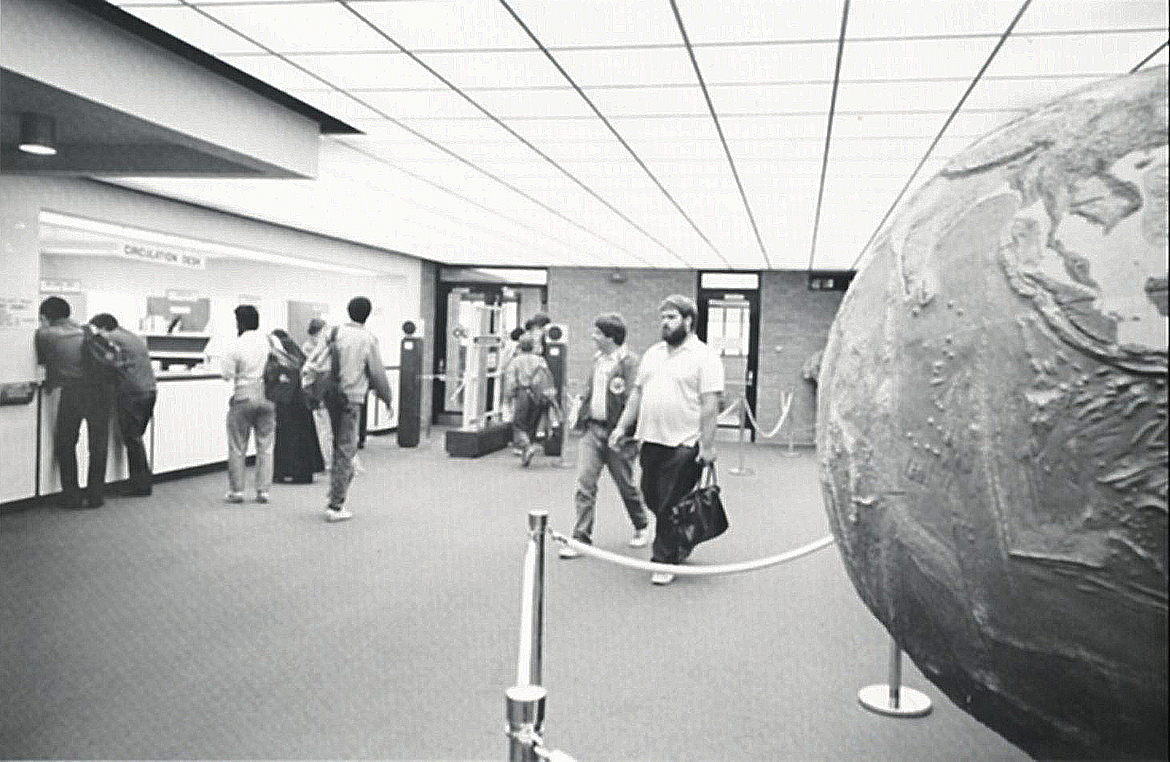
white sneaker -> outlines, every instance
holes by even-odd
[[[256,495],[256,502],[261,504],[265,504],[269,502],[269,494],[264,491],[258,491]]]
[[[224,501],[227,503],[239,504],[244,502],[244,498],[243,493],[235,492],[228,492],[225,496]]]
[[[648,545],[650,541],[650,537],[649,528],[637,529],[634,534],[628,542],[629,547],[641,548]]]
[[[653,572],[650,579],[652,584],[659,585],[667,585],[672,583],[675,579],[676,575],[671,573],[661,572]]]
[[[354,514],[346,508],[334,509],[331,508],[326,510],[326,520],[329,522],[339,522],[353,518]]]
[[[563,559],[571,559],[579,557],[581,555],[580,551],[566,545],[558,549],[558,556]]]

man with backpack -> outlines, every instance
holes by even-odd
[[[502,399],[512,401],[514,437],[522,447],[521,466],[528,467],[538,448],[534,441],[537,427],[555,392],[551,372],[544,358],[534,352],[535,344],[532,335],[524,334],[518,341],[518,352],[509,362],[503,373]]]
[[[99,508],[104,504],[105,473],[108,450],[109,422],[113,393],[113,375],[93,349],[93,335],[71,319],[71,308],[67,301],[55,296],[44,299],[39,309],[40,326],[34,336],[37,361],[46,368],[45,391],[60,387],[54,431],[53,451],[57,461],[62,493],[61,505],[68,509]],[[79,486],[77,457],[75,449],[82,420],[86,421],[89,461],[84,500]]]
[[[325,517],[327,521],[336,522],[352,519],[353,514],[345,505],[349,486],[354,476],[354,463],[358,442],[361,415],[367,395],[371,388],[388,407],[392,405],[392,394],[375,336],[363,326],[373,309],[370,300],[362,295],[349,300],[347,309],[351,322],[333,328],[314,356],[306,362],[302,380],[309,395],[322,403],[328,412],[333,436],[332,462]]]
[[[127,492],[128,496],[148,496],[152,494],[152,473],[143,441],[145,430],[153,414],[157,395],[155,378],[146,342],[139,336],[120,326],[116,318],[107,313],[101,313],[90,318],[90,327],[110,346],[107,355],[115,367],[115,409],[123,442],[126,449],[130,483]]]

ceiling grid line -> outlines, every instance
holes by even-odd
[[[732,269],[731,264],[667,189],[601,111],[544,45],[508,3],[507,0],[500,0],[501,4],[548,59],[609,130],[664,195],[708,246],[728,268]]]
[[[968,76],[923,76],[919,77],[851,78],[840,80],[844,84],[908,84],[968,82]],[[709,82],[707,87],[718,88],[771,87],[797,85],[823,85],[832,84],[832,78],[816,78],[812,79],[797,79]],[[1024,81],[1105,78],[1113,74],[1093,72],[1037,75],[1000,75],[984,76],[983,81]],[[466,92],[566,92],[574,90],[571,85],[548,85],[466,86],[460,88]],[[693,83],[661,82],[655,83],[621,84],[594,84],[589,86],[590,90],[617,91],[655,89],[689,89],[695,87]],[[412,93],[447,92],[449,88],[442,86],[426,87],[350,87],[349,92],[372,93]],[[1146,59],[1147,61],[1167,46],[1164,43]],[[297,92],[307,91],[300,88]]]
[[[1160,45],[1129,71],[1132,73],[1140,69],[1147,63],[1158,55],[1163,50],[1167,48],[1170,44],[1170,40],[1164,41]]]
[[[298,69],[309,76],[326,85],[334,91],[372,111],[396,126],[479,173],[500,184],[541,208],[577,228],[641,262],[649,267],[651,263],[644,258],[572,219],[519,188],[388,114],[377,107],[357,97],[350,92],[333,84],[316,73],[278,53],[242,32],[234,28],[186,0],[179,1],[210,20]]]
[[[383,157],[354,145],[343,139],[335,139],[334,143],[402,173],[418,181],[493,215],[540,236],[546,237],[559,244],[569,250],[574,250],[574,245],[557,237],[546,231],[540,230],[520,221],[516,220],[469,197],[463,195],[424,176],[406,169]]]
[[[832,129],[840,80],[840,74],[846,35],[850,0],[844,0],[842,14],[841,26],[837,49],[829,111],[828,115],[821,170],[810,247],[808,270],[812,270],[816,252],[819,228],[832,136]]]
[[[629,217],[606,199],[523,136],[460,89],[437,71],[352,7],[347,0],[336,0],[339,4],[381,36],[449,87],[454,92],[462,97],[470,104],[563,174],[584,191],[688,268],[692,268],[693,264],[680,255],[655,236]]]
[[[848,270],[856,270],[858,263],[875,239],[911,185],[952,122],[981,78],[1009,37],[1018,22],[1030,5],[1033,0],[1025,0],[972,80],[935,137],[920,161],[870,236],[865,245],[861,247]]]
[[[869,43],[917,42],[993,39],[999,35],[995,31],[951,34],[883,35],[852,37],[850,42]],[[704,49],[795,46],[802,45],[827,45],[836,43],[836,38],[815,38],[697,42],[693,47]],[[1143,34],[1168,30],[1168,27],[1155,27],[1079,30],[1057,30],[1028,32],[1017,35],[1019,39],[1126,34]],[[552,52],[595,52],[637,50],[675,50],[684,47],[677,43],[626,43],[614,44],[549,46]],[[412,51],[418,54],[481,53],[528,53],[530,49],[511,46],[495,47],[461,47],[417,48]],[[301,55],[335,55],[357,53],[385,53],[381,50],[359,49],[342,51],[295,51]],[[183,3],[192,6],[224,6],[224,3]],[[253,3],[240,5],[267,5],[271,3]],[[254,53],[242,53],[238,55],[262,55]],[[328,2],[341,2],[341,0],[324,0]],[[392,3],[403,0],[387,0]]]
[[[768,269],[771,269],[771,261],[765,246],[733,158],[718,116],[705,83],[677,4],[676,0],[669,0],[673,12],[697,78],[710,112],[711,118],[717,131],[746,212],[750,221],[758,245]]]

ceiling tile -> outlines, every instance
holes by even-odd
[[[678,44],[682,41],[668,3],[617,3],[606,0],[574,0],[568,13],[564,4],[545,0],[508,0],[509,4],[545,47],[600,45],[615,46],[627,45]]]
[[[771,0],[724,0],[718,3],[712,3],[701,0],[679,0],[680,15],[693,44],[775,40],[836,38],[840,28],[841,3],[821,0],[787,0],[782,3]]]
[[[394,50],[393,45],[339,4],[329,3],[290,4],[281,5],[205,6],[204,11],[274,52],[280,53],[299,52],[362,52]]]
[[[289,62],[275,55],[250,55],[240,56],[222,55],[221,59],[235,67],[278,89],[288,92],[299,90],[329,90],[328,86],[318,78]]]
[[[1019,8],[1021,0],[918,0],[914,2],[891,2],[879,0],[858,0],[851,4],[847,28],[847,38],[876,37],[935,36],[965,34],[1001,35]],[[837,7],[838,23],[841,10]]]
[[[1167,2],[1156,0],[1035,0],[1016,26],[1017,35],[1036,31],[1102,29],[1120,29],[1150,27],[1165,29],[1167,25]]]
[[[378,90],[412,88],[443,88],[442,83],[403,53],[386,51],[381,53],[352,53],[328,55],[316,55],[294,54],[287,56],[289,60],[306,69],[338,88],[358,90],[373,89]]]
[[[466,2],[462,0],[429,0],[425,2],[387,2],[379,0],[375,2],[350,2],[351,7],[409,50],[435,49],[500,48],[536,48],[529,38],[500,5],[494,2]]]
[[[262,48],[192,8],[184,7],[126,7],[127,11],[156,27],[203,51],[213,54],[253,53],[262,52]]]

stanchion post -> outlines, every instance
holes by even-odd
[[[889,658],[889,681],[887,685],[875,684],[864,687],[858,693],[858,700],[864,708],[882,715],[900,717],[920,717],[930,713],[932,706],[930,698],[920,691],[902,686],[901,671],[902,651],[892,636]]]
[[[740,408],[740,423],[738,435],[739,465],[729,469],[730,474],[746,476],[754,475],[754,470],[746,466],[744,462],[746,425],[747,417],[747,404],[746,397],[742,392],[740,398],[737,402]]]
[[[506,692],[506,702],[507,732],[509,748],[509,762],[536,762],[539,758],[536,750],[542,740],[540,735],[543,724],[547,692],[542,686],[527,685],[510,687]]]
[[[527,514],[528,534],[522,576],[520,638],[517,665],[517,684],[506,691],[506,733],[509,740],[509,762],[536,762],[539,758],[537,751],[540,746],[547,692],[540,684],[542,680],[543,578],[548,511],[534,510]]]

